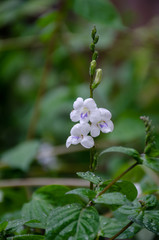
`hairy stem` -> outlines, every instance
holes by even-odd
[[[127,228],[133,224],[133,222],[131,221],[124,227],[116,234],[111,238],[109,238],[109,240],[113,240],[117,238],[115,237],[117,237],[127,229]]]
[[[103,194],[115,183],[122,177],[132,169],[139,164],[138,163],[137,161],[136,163],[131,166],[127,169],[121,174],[117,177],[110,183],[99,193],[96,195],[96,198],[101,195]]]

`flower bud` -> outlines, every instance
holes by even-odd
[[[96,60],[98,56],[98,52],[96,50],[93,54],[92,59],[95,60]]]
[[[96,66],[96,61],[94,60],[92,60],[90,64],[90,70],[89,68],[90,76],[93,76],[95,74]]]
[[[97,31],[95,25],[94,28],[92,30],[91,36],[94,41],[95,37]]]
[[[102,69],[97,69],[96,72],[95,79],[92,85],[93,90],[94,89],[100,84],[102,76]]]
[[[96,36],[93,41],[95,45],[98,41],[99,39],[99,36]]]
[[[90,48],[93,53],[95,49],[95,44],[93,43],[91,43]]]

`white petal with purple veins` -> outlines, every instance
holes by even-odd
[[[88,148],[88,149],[93,147],[94,145],[94,141],[92,137],[90,136],[87,136],[83,137],[83,138],[81,142],[81,145],[86,148]]]

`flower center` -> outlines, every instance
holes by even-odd
[[[98,124],[100,128],[103,128],[108,127],[107,123],[104,121],[100,122]]]
[[[89,113],[89,109],[84,107],[80,115],[81,119],[84,119],[88,117]]]

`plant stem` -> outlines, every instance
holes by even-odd
[[[91,148],[90,151],[90,164],[89,168],[90,172],[94,172],[94,169],[95,171],[93,164],[94,166],[94,160],[95,150],[95,146]],[[90,182],[90,189],[93,190],[93,184],[94,183]]]
[[[113,240],[117,238],[115,237],[117,237],[127,229],[127,228],[133,224],[133,221],[131,221],[124,227],[116,234],[111,238],[109,238],[109,240]]]
[[[136,166],[138,165],[138,162],[137,162],[131,166],[127,169],[121,174],[117,177],[110,183],[99,193],[96,195],[96,198],[101,195],[103,194],[115,183],[123,176]]]

